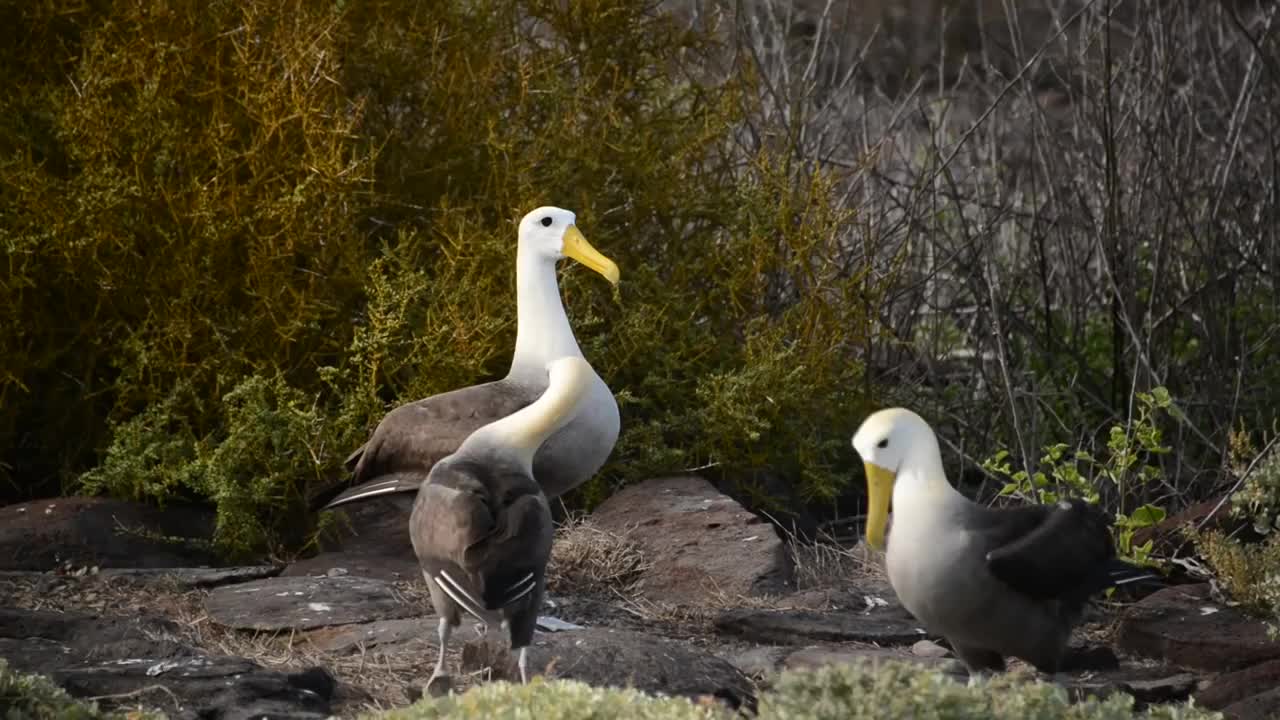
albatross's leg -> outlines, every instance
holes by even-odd
[[[956,655],[964,664],[969,672],[968,686],[972,687],[980,683],[985,676],[997,672],[1003,672],[1006,668],[1004,660],[1000,653],[993,651],[979,648],[965,647],[953,642],[951,644]]]
[[[517,661],[521,683],[526,685],[528,682],[527,663],[527,647],[520,647],[518,654],[518,661]]]
[[[438,624],[439,652],[437,662],[425,689],[428,695],[437,696],[448,692],[450,684],[449,677],[445,669],[447,648],[452,628],[447,618],[441,617]]]

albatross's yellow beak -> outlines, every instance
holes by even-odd
[[[565,231],[563,238],[563,254],[567,257],[571,258],[604,276],[610,283],[615,285],[619,282],[620,274],[618,267],[614,262],[600,253],[588,242],[575,225],[570,225]]]
[[[868,514],[865,534],[867,542],[873,549],[882,550],[885,546],[885,535],[889,506],[896,473],[871,463],[864,463],[868,493]]]

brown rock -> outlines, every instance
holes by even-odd
[[[1280,687],[1280,660],[1271,660],[1245,669],[1220,675],[1209,683],[1206,687],[1195,694],[1197,703],[1207,708],[1220,710],[1232,704],[1246,699],[1256,694],[1263,689]]]
[[[131,568],[192,567],[217,564],[208,542],[214,529],[214,513],[205,509],[174,505],[162,509],[141,503],[94,497],[70,497],[26,502],[0,508],[0,570],[50,570],[69,564],[79,567]]]
[[[603,530],[627,535],[638,544],[652,565],[638,585],[638,591],[650,600],[676,604],[704,605],[717,596],[730,598],[784,592],[793,568],[775,529],[698,476],[678,476],[648,480],[623,489],[611,497],[592,514],[593,521]]]
[[[1236,608],[1222,606],[1211,599],[1208,583],[1164,588],[1129,607],[1120,623],[1117,642],[1121,649],[1130,653],[1164,660],[1178,666],[1219,671],[1239,668],[1280,657],[1280,642],[1269,640],[1265,624],[1244,614]]]
[[[1227,706],[1222,711],[1227,720],[1273,720],[1280,716],[1280,688],[1274,688],[1263,692]]]

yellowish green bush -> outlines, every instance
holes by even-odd
[[[1268,621],[1271,635],[1280,634],[1280,535],[1273,534],[1261,543],[1246,543],[1218,531],[1193,533],[1198,553],[1203,558],[1230,598],[1239,603],[1248,611]]]
[[[1221,715],[1187,705],[1158,707],[1138,715],[1133,712],[1133,698],[1120,692],[1100,701],[1092,698],[1072,704],[1062,688],[1014,674],[1003,674],[972,687],[939,673],[904,663],[877,663],[862,661],[810,671],[782,673],[776,685],[760,699],[761,720],[852,720],[880,718],[935,718],[939,720],[990,720],[1034,718],[1040,720],[1102,720],[1138,717],[1167,719],[1217,718]]]
[[[809,671],[783,672],[774,686],[759,697],[759,720],[887,720],[915,718],[942,720],[1129,720],[1135,717],[1165,720],[1206,720],[1222,716],[1187,704],[1160,706],[1135,714],[1131,696],[1117,693],[1104,700],[1091,699],[1071,704],[1064,690],[1054,685],[1029,681],[1025,676],[1003,675],[972,688],[937,672],[902,663],[861,662]],[[537,681],[525,686],[502,683],[484,684],[458,696],[419,702],[411,707],[365,718],[395,720],[457,719],[551,717],[565,720],[658,718],[676,720],[732,716],[722,711],[699,706],[683,699],[657,699],[629,690],[596,689],[573,681]]]
[[[830,203],[834,178],[792,161],[788,150],[744,151],[732,141],[756,96],[747,67],[728,82],[693,81],[687,71],[718,49],[711,36],[688,30],[646,4],[617,0],[530,0],[342,3],[323,0],[80,4],[35,0],[5,6],[1,19],[26,41],[0,47],[0,73],[16,81],[0,100],[0,211],[5,269],[0,288],[0,485],[19,483],[21,495],[48,491],[50,478],[68,488],[155,501],[198,499],[218,505],[218,545],[231,553],[296,542],[310,529],[302,498],[329,481],[390,405],[498,376],[506,369],[514,339],[514,223],[527,209],[548,202],[574,209],[585,235],[623,268],[620,292],[578,268],[562,273],[562,291],[583,349],[620,397],[625,428],[612,462],[578,500],[593,503],[620,481],[696,465],[727,474],[766,465],[793,479],[804,496],[830,496],[847,480],[847,434],[868,407],[861,365],[872,317],[892,278],[829,263],[848,213]]]
[[[164,715],[145,711],[119,712],[105,712],[99,709],[96,704],[79,702],[47,678],[37,675],[21,673],[10,668],[7,661],[0,657],[0,718],[7,720],[126,720],[163,720]]]
[[[526,685],[498,682],[480,685],[462,694],[420,702],[407,708],[362,716],[368,720],[425,720],[436,718],[465,719],[520,720],[526,718],[555,718],[566,720],[706,720],[720,716],[711,709],[698,706],[682,698],[659,698],[634,690],[596,688],[579,682],[559,680],[551,681],[536,678]]]

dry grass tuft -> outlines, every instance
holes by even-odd
[[[637,544],[625,536],[599,529],[589,519],[580,517],[568,519],[558,531],[547,571],[549,589],[553,592],[568,595],[585,596],[615,593],[625,598],[645,571],[651,566]]]
[[[868,578],[885,579],[880,555],[861,542],[847,543],[823,531],[814,541],[802,540],[797,534],[783,530],[793,563],[796,588],[800,591],[843,589],[855,580]]]

